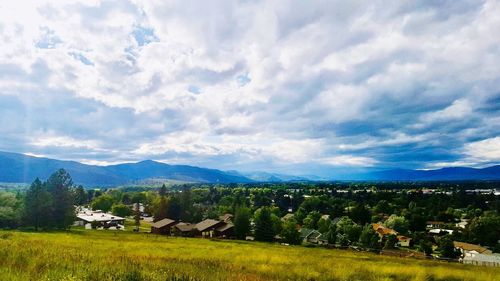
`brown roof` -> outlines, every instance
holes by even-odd
[[[466,251],[475,251],[479,253],[483,253],[487,254],[492,252],[488,249],[479,245],[478,245],[462,242],[455,241],[453,242],[455,247],[460,248]]]
[[[405,236],[399,235],[397,237],[398,241],[407,241],[412,239],[410,238]]]
[[[224,222],[217,220],[209,219],[203,220],[205,221],[200,222],[195,226],[198,231],[202,232],[210,228],[215,228],[224,223]]]
[[[234,227],[235,226],[231,223],[225,223],[225,224],[217,228],[216,230],[220,232],[223,232],[230,229]]]
[[[397,235],[397,231],[394,230],[386,227],[382,225],[377,223],[373,223],[372,226],[375,231],[380,235],[384,236],[385,235]]]
[[[181,222],[177,224],[173,227],[175,228],[182,232],[188,232],[192,231],[195,226],[194,224],[187,223]]]
[[[160,228],[173,225],[175,222],[175,220],[170,219],[166,218],[152,224],[152,227],[156,228]]]

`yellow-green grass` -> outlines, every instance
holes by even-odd
[[[453,263],[386,257],[375,254],[317,248],[309,248],[298,246],[285,246],[254,242],[220,241],[191,238],[174,238],[141,233],[95,230],[74,230],[70,232],[39,233],[8,231],[0,231],[0,281],[15,280],[364,280],[478,280],[500,280],[500,268],[476,267]]]

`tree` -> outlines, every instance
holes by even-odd
[[[74,201],[70,188],[74,185],[73,184],[71,177],[64,169],[60,169],[54,173],[50,176],[46,183],[47,189],[52,195],[52,216],[51,216],[54,227],[61,229],[65,229],[71,226],[75,219],[75,212],[73,203]]]
[[[168,210],[169,206],[168,203],[168,199],[165,197],[163,196],[159,198],[159,200],[154,209],[154,215],[153,213],[154,219],[154,221],[158,221],[168,217]]]
[[[351,211],[349,215],[350,218],[357,223],[363,225],[371,222],[371,214],[369,209],[363,204],[357,204]]]
[[[500,236],[500,215],[493,212],[486,212],[481,216],[472,220],[469,229],[471,233],[473,242],[484,245],[495,246]]]
[[[365,224],[359,238],[360,245],[366,248],[373,249],[377,249],[380,247],[379,240],[379,236],[374,230],[371,224]]]
[[[384,247],[384,249],[394,249],[396,244],[398,240],[396,235],[395,235],[392,234],[387,237]]]
[[[395,230],[400,233],[407,233],[409,228],[409,224],[405,217],[401,216],[398,216],[394,214],[387,219],[386,223],[386,226]]]
[[[313,211],[309,213],[303,221],[303,223],[304,227],[312,229],[317,229],[318,226],[317,225],[321,217],[321,214],[317,211]]]
[[[114,203],[113,198],[110,196],[105,194],[98,197],[93,200],[91,206],[93,210],[100,210],[104,212],[109,212],[111,209]]]
[[[456,249],[453,243],[453,241],[449,235],[444,235],[446,236],[441,237],[438,242],[438,248],[436,249],[440,254],[441,257],[453,259],[459,258],[461,254],[460,250]]]
[[[246,236],[250,231],[250,209],[249,209],[245,207],[241,207],[236,210],[234,221],[234,226],[235,234],[237,239],[243,240],[247,237]]]
[[[130,216],[132,214],[132,210],[128,206],[121,203],[117,204],[114,204],[112,207],[112,214],[117,216],[124,217]]]
[[[345,235],[345,239],[347,239],[352,243],[358,241],[361,233],[361,227],[354,222],[348,217],[344,216],[337,223],[337,234]],[[337,235],[338,239],[339,235]]]
[[[49,227],[50,218],[52,214],[52,198],[50,193],[46,190],[46,186],[37,178],[31,185],[26,194],[25,199],[24,217],[24,221],[27,226],[34,226],[36,231],[41,227],[45,228]]]
[[[293,219],[289,219],[291,220],[287,220],[284,224],[281,232],[281,236],[284,242],[293,245],[297,245],[301,244],[302,240],[299,232],[297,229],[297,222]]]
[[[336,224],[332,223],[329,226],[327,233],[326,231],[326,236],[329,244],[335,244],[337,239],[337,228]]]
[[[87,194],[86,194],[85,190],[82,185],[80,185],[73,190],[74,196],[74,204],[77,205],[83,205],[87,204],[88,200]]]
[[[180,208],[180,219],[185,222],[190,222],[192,221],[193,209],[193,205],[191,189],[187,187],[182,190],[182,191],[179,202]]]
[[[327,233],[332,222],[329,218],[322,218],[317,222],[318,231],[322,233]]]
[[[160,187],[159,191],[159,195],[162,197],[166,196],[167,190],[165,184],[164,184]]]
[[[262,207],[256,211],[254,215],[255,225],[255,239],[258,241],[265,241],[270,242],[274,240],[275,230],[271,216],[271,212],[269,207]]]
[[[135,203],[134,206],[134,213],[135,231],[138,232],[140,232],[139,231],[141,216],[139,205],[139,203]]]
[[[432,247],[432,243],[430,241],[423,239],[421,240],[420,241],[418,247],[420,251],[424,253],[428,256],[430,256],[431,255],[433,251]]]
[[[21,209],[22,201],[18,198],[17,198],[15,194],[10,192],[0,192],[0,228],[15,228],[19,225],[21,218]]]

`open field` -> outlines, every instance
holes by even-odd
[[[284,246],[253,242],[217,241],[198,239],[175,238],[116,231],[74,231],[68,232],[39,233],[0,231],[0,276],[2,281],[15,280],[402,280],[475,280],[479,281],[492,280],[500,280],[500,268],[492,268],[465,266],[460,264],[384,257],[374,254],[294,246]]]

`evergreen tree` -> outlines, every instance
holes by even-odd
[[[250,211],[249,209],[245,207],[241,207],[236,210],[234,221],[234,226],[235,234],[238,240],[239,239],[243,240],[247,237],[246,236],[250,231]]]
[[[271,216],[271,212],[269,207],[262,207],[255,212],[255,239],[258,241],[265,241],[270,242],[274,240],[275,230]]]
[[[155,222],[163,219],[168,217],[168,207],[169,209],[168,203],[168,199],[164,196],[162,196],[154,209],[154,214],[153,214]]]
[[[82,185],[80,185],[73,190],[74,196],[74,204],[79,206],[87,204],[87,195],[85,190]]]
[[[73,204],[73,198],[70,189],[73,184],[71,177],[64,169],[61,169],[51,175],[47,181],[47,190],[51,193],[52,197],[52,213],[51,217],[52,221],[54,227],[60,229],[66,229],[71,226],[74,221],[75,217],[75,212]]]
[[[26,225],[35,227],[36,232],[40,227],[45,228],[49,227],[49,223],[52,212],[51,208],[52,206],[52,198],[50,193],[46,190],[46,186],[37,178],[31,185],[26,194],[25,199],[24,222],[25,220]]]
[[[192,220],[192,216],[194,212],[193,207],[193,203],[192,198],[191,189],[187,187],[188,188],[184,188],[180,196],[180,219],[185,222],[191,222]]]

